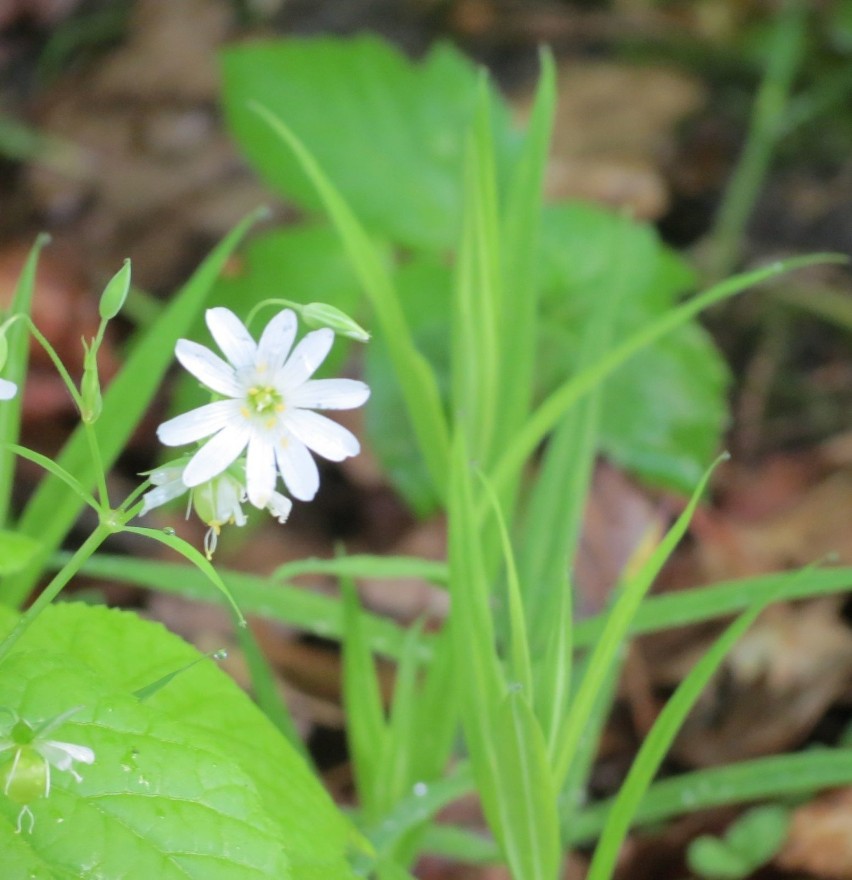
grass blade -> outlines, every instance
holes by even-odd
[[[753,286],[785,272],[817,264],[848,262],[848,257],[840,254],[820,253],[776,262],[764,268],[737,275],[715,285],[638,330],[592,365],[575,376],[554,391],[533,413],[511,440],[491,474],[498,492],[517,475],[524,463],[569,408],[611,374],[634,354],[690,320],[702,311]]]
[[[581,739],[597,695],[601,690],[628,633],[633,617],[657,574],[684,534],[712,473],[712,468],[706,472],[685,509],[663,539],[644,563],[619,586],[616,600],[609,612],[600,638],[591,653],[585,673],[568,712],[568,718],[560,741],[556,764],[557,779],[563,780],[567,774],[577,746]]]
[[[819,748],[800,753],[762,757],[725,766],[699,770],[654,783],[647,791],[636,809],[631,821],[632,827],[661,822],[689,812],[759,800],[809,795],[823,789],[852,784],[852,753],[846,748]],[[583,810],[571,825],[565,827],[566,838],[576,845],[586,844],[598,837],[613,810],[615,799],[607,799]]]
[[[852,566],[830,569],[808,568],[806,578],[797,571],[756,576],[645,598],[630,627],[630,635],[647,634],[727,616],[740,612],[756,602],[763,602],[802,599],[852,590]],[[598,642],[606,622],[605,614],[581,622],[577,625],[574,636],[577,649],[586,648]]]
[[[610,880],[621,847],[641,801],[688,713],[736,641],[742,636],[764,607],[762,603],[755,605],[737,618],[723,633],[684,679],[666,704],[643,743],[613,804],[594,854],[587,880]]]
[[[19,385],[19,392],[12,400],[4,402],[0,409],[0,528],[4,527],[8,519],[14,472],[14,456],[7,444],[17,443],[19,435],[24,380],[26,376],[29,353],[29,339],[24,321],[17,321],[6,330],[6,339],[8,347],[6,363],[3,369],[3,377]],[[9,310],[10,314],[30,314],[37,266],[40,253],[49,240],[49,236],[42,234],[37,237],[29,253],[20,276]]]
[[[341,578],[344,629],[343,648],[343,694],[347,723],[347,735],[362,810],[367,820],[374,820],[385,812],[381,797],[382,778],[385,772],[389,733],[384,714],[384,707],[374,660],[361,626],[361,607],[354,584]]]
[[[238,604],[245,612],[300,628],[323,638],[343,639],[343,622],[342,605],[338,600],[300,588],[278,583],[268,578],[227,570],[220,570]],[[118,581],[196,600],[221,604],[222,596],[204,574],[186,565],[105,554],[99,554],[86,561],[81,570],[85,576]],[[362,626],[371,650],[392,658],[400,655],[406,632],[390,621],[362,611]],[[70,554],[55,555],[50,568],[57,570],[65,564]],[[429,655],[427,648],[421,646],[426,660]]]
[[[301,141],[282,121],[264,107],[255,105],[253,109],[266,121],[282,142],[298,159],[306,175],[311,179],[340,235],[353,266],[372,304],[382,329],[406,403],[408,414],[436,489],[442,498],[445,494],[450,442],[447,421],[442,405],[436,377],[431,367],[416,347],[389,274],[375,246],[347,204]]]

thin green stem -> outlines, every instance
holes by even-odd
[[[84,420],[83,424],[91,457],[94,465],[100,503],[105,508],[110,509],[110,503],[104,466],[96,431],[93,423]]]
[[[79,410],[82,410],[82,400],[76,385],[53,347],[50,343],[34,323],[27,315],[23,317],[33,335],[50,358],[72,397]]]
[[[807,6],[802,0],[787,0],[777,22],[769,49],[767,65],[754,105],[744,148],[726,190],[711,233],[711,255],[708,280],[714,281],[727,276],[737,264],[741,250],[744,231],[769,168],[773,151],[783,131],[788,110],[791,87],[802,56]]]
[[[23,613],[15,626],[0,644],[0,661],[1,663],[33,622],[56,597],[110,534],[115,531],[114,526],[102,522],[54,577],[29,608]]]

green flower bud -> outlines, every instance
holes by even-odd
[[[300,307],[299,311],[305,324],[313,328],[328,327],[338,334],[360,342],[368,342],[371,335],[345,313],[333,306],[323,303],[315,302]]]
[[[100,299],[99,312],[102,320],[109,320],[115,317],[121,309],[126,299],[130,287],[131,271],[130,259],[125,259],[122,267],[108,283]]]

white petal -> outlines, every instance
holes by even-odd
[[[224,428],[210,440],[192,457],[183,474],[183,481],[189,487],[197,486],[213,478],[226,469],[240,454],[247,445],[251,432],[247,423],[239,425],[230,425]]]
[[[153,509],[163,505],[185,493],[188,489],[181,479],[176,479],[159,485],[145,493],[142,497],[143,505],[138,516],[143,516]]]
[[[36,749],[41,756],[51,764],[61,770],[68,771],[74,761],[91,764],[95,761],[95,754],[93,750],[81,745],[59,741],[50,740],[41,742],[36,740],[34,744]]]
[[[0,400],[8,400],[13,398],[16,394],[18,389],[16,384],[6,379],[0,378]]]
[[[254,364],[257,348],[255,343],[245,326],[233,312],[223,306],[206,310],[206,322],[211,334],[222,351],[233,366],[238,369]]]
[[[335,409],[340,410],[358,407],[366,401],[370,394],[370,389],[366,384],[360,381],[347,379],[322,379],[320,380],[310,380],[288,393],[286,403],[290,406],[314,409]]]
[[[303,501],[309,501],[313,499],[319,487],[319,474],[316,464],[304,444],[294,437],[283,437],[276,446],[275,451],[276,459],[279,471],[290,493],[293,497]]]
[[[275,464],[274,446],[270,440],[259,434],[255,434],[249,442],[246,460],[246,474],[248,499],[256,507],[262,509],[267,506],[274,491],[277,478]]]
[[[229,423],[242,418],[239,412],[239,405],[232,399],[210,403],[178,416],[161,424],[157,430],[157,436],[164,445],[175,446],[194,442],[215,433]]]
[[[289,516],[293,506],[292,501],[281,493],[273,492],[267,507],[270,513],[282,524],[286,522]]]
[[[177,343],[175,353],[178,360],[189,372],[209,388],[218,393],[232,397],[239,396],[241,389],[239,384],[236,380],[234,369],[228,364],[207,348],[192,341],[180,338]]]
[[[180,459],[163,465],[145,474],[154,486],[161,486],[174,481],[180,481],[183,470],[188,459]]]
[[[297,326],[297,321],[294,311],[286,309],[273,317],[264,330],[259,341],[256,361],[258,372],[268,370],[270,375],[276,372],[281,368],[290,352],[295,337]]]
[[[288,390],[300,385],[311,376],[322,363],[329,352],[334,339],[334,332],[328,328],[323,328],[307,334],[297,345],[284,366],[276,378],[276,383],[285,395]]]
[[[310,449],[323,457],[332,461],[339,461],[358,454],[360,447],[358,440],[350,431],[328,418],[308,410],[296,410],[288,413],[287,420],[287,428]]]

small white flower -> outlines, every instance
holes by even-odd
[[[359,452],[359,443],[352,433],[312,409],[349,409],[363,404],[369,396],[369,388],[362,382],[346,379],[310,379],[327,355],[334,339],[333,331],[326,328],[310,332],[293,348],[297,325],[295,313],[287,308],[272,318],[256,343],[240,320],[229,309],[219,307],[206,311],[207,325],[227,362],[205,347],[183,338],[177,342],[176,355],[181,364],[207,387],[223,398],[171,419],[159,426],[158,437],[167,446],[178,446],[211,438],[192,456],[181,477],[189,488],[201,485],[226,470],[245,450],[247,499],[258,509],[281,504],[274,496],[278,473],[292,496],[305,502],[314,498],[319,486],[319,473],[309,450],[327,459],[338,462]]]
[[[138,515],[143,516],[153,509],[161,506],[189,491],[189,487],[184,484],[182,477],[185,461],[179,461],[166,464],[147,473],[148,479],[155,486],[142,496],[143,506]]]
[[[14,398],[17,393],[18,388],[16,384],[6,379],[0,378],[0,400],[8,400]]]
[[[188,458],[183,458],[151,471],[148,477],[155,487],[143,495],[143,504],[139,517],[189,491],[190,495],[187,511],[188,518],[190,508],[194,509],[199,518],[209,526],[204,541],[206,556],[210,559],[215,551],[222,526],[232,524],[241,527],[248,522],[241,505],[247,501],[247,493],[244,483],[234,472],[245,473],[241,460],[221,474],[202,484],[191,489],[184,482],[182,477]],[[280,523],[286,522],[292,508],[292,501],[274,490],[266,508]]]
[[[20,833],[24,817],[28,817],[31,833],[34,825],[34,818],[29,804],[39,798],[49,796],[51,784],[51,767],[70,773],[78,783],[83,779],[73,768],[74,761],[91,765],[95,759],[95,753],[91,748],[77,744],[45,738],[47,733],[64,722],[71,715],[79,711],[79,706],[35,727],[11,712],[14,721],[7,735],[0,737],[0,753],[13,750],[11,764],[5,771],[3,794],[22,806],[19,814],[16,832]]]

